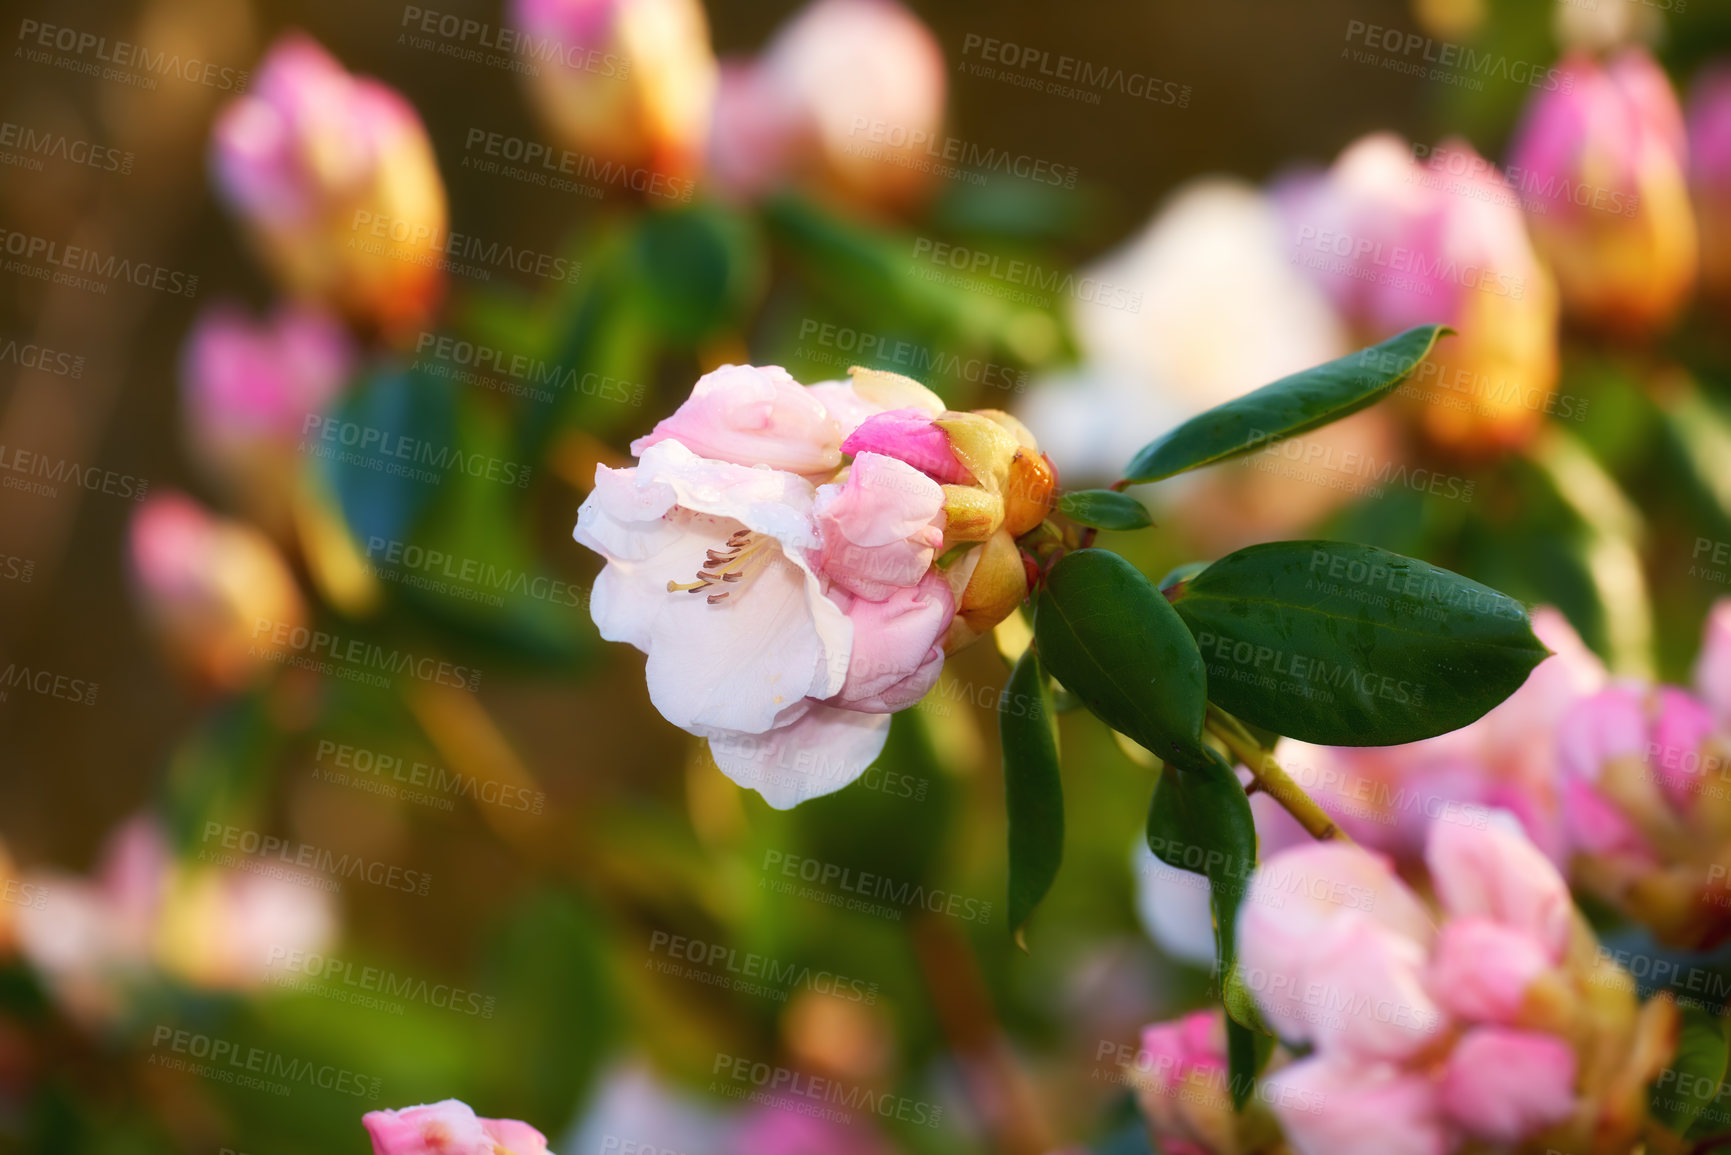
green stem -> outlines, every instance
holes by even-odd
[[[1222,741],[1231,753],[1250,770],[1257,786],[1291,814],[1307,832],[1320,841],[1332,840],[1346,842],[1353,841],[1279,764],[1270,751],[1263,748],[1235,717],[1211,704],[1208,708],[1207,729]]]

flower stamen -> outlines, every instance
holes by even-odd
[[[703,566],[696,571],[696,581],[684,584],[668,581],[666,589],[670,592],[697,593],[719,583],[738,583],[760,568],[773,551],[765,548],[774,539],[743,528],[732,534],[722,548],[707,550]],[[733,590],[707,595],[708,604],[717,604],[728,598]]]

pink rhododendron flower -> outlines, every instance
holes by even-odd
[[[1731,66],[1721,63],[1704,68],[1695,81],[1687,115],[1689,181],[1700,234],[1701,273],[1704,286],[1721,304],[1731,303]]]
[[[567,146],[608,163],[628,166],[655,174],[655,180],[642,179],[642,172],[628,174],[634,188],[645,188],[651,201],[689,201],[694,173],[699,166],[715,98],[717,67],[710,44],[707,16],[700,0],[512,0],[507,9],[510,24],[523,34],[517,49],[531,67],[522,74],[540,113]]]
[[[1248,1155],[1269,1145],[1278,1135],[1264,1104],[1252,1098],[1242,1113],[1234,1111],[1228,1077],[1224,1015],[1216,1008],[1195,1012],[1172,1022],[1151,1024],[1143,1030],[1141,1045],[1133,1062],[1124,1068],[1125,1079],[1134,1087],[1139,1106],[1157,1149],[1169,1155]]]
[[[138,506],[129,531],[130,555],[138,598],[146,619],[173,661],[203,687],[235,692],[275,669],[275,651],[257,644],[257,622],[301,624],[307,611],[291,572],[271,541],[250,524],[210,515],[185,495],[159,492]]]
[[[1440,930],[1386,861],[1355,845],[1313,844],[1272,854],[1259,866],[1239,915],[1240,973],[1265,1019],[1283,1038],[1312,1042],[1315,1051],[1270,1077],[1268,1099],[1297,1155],[1400,1151],[1447,1155],[1489,1144],[1514,1149],[1542,1135],[1560,1150],[1624,1150],[1645,1120],[1644,1086],[1659,1073],[1675,1044],[1676,1008],[1664,997],[1637,1011],[1632,983],[1599,952],[1553,864],[1523,836],[1511,816],[1500,812],[1484,826],[1438,823],[1431,830],[1426,858],[1439,906]]]
[[[1528,238],[1519,208],[1502,175],[1461,140],[1447,140],[1418,161],[1412,148],[1392,134],[1374,134],[1352,144],[1326,173],[1289,177],[1275,192],[1286,218],[1290,256],[1329,296],[1363,341],[1379,341],[1415,325],[1442,321],[1458,330],[1413,374],[1410,391],[1427,434],[1446,445],[1465,450],[1521,443],[1534,432],[1543,416],[1543,399],[1556,382],[1556,293]],[[1470,406],[1454,403],[1463,393],[1472,397]]]
[[[1557,276],[1566,308],[1583,320],[1641,334],[1665,326],[1687,298],[1697,271],[1697,236],[1685,180],[1686,146],[1682,115],[1668,78],[1644,48],[1630,47],[1601,64],[1585,54],[1571,54],[1559,68],[1560,84],[1533,93],[1510,150],[1510,165],[1529,194],[1529,224],[1538,245]]]
[[[439,248],[448,222],[445,195],[427,134],[415,110],[400,93],[378,81],[349,75],[315,40],[293,32],[276,42],[255,74],[250,90],[223,110],[212,133],[212,164],[219,192],[248,227],[265,261],[293,293],[312,297],[368,323],[396,332],[425,320],[444,290]]]
[[[72,1017],[94,1025],[115,1018],[140,988],[164,974],[206,989],[249,990],[265,985],[260,963],[272,947],[295,952],[325,950],[336,930],[336,918],[329,893],[288,880],[175,861],[162,829],[155,819],[139,814],[113,831],[90,879],[54,870],[29,871],[25,877],[33,891],[47,896],[43,904],[18,908],[16,929],[21,953]]]
[[[478,1118],[468,1104],[451,1099],[432,1104],[368,1112],[362,1120],[372,1142],[374,1155],[548,1155],[547,1140],[538,1130],[521,1121]]]
[[[1731,848],[1726,832],[1731,829],[1731,717],[1727,663],[1731,658],[1731,598],[1718,602],[1708,616],[1695,673],[1699,694],[1674,686],[1617,683],[1579,701],[1559,726],[1563,807],[1574,854],[1570,868],[1577,883],[1649,927],[1665,942],[1694,947],[1713,946],[1731,935],[1731,908],[1722,864]]]
[[[322,413],[338,396],[356,361],[353,343],[346,331],[326,313],[303,305],[287,305],[258,323],[233,307],[220,306],[202,313],[188,338],[181,361],[182,411],[190,448],[207,473],[268,530],[278,534],[288,526],[294,480],[303,464],[297,445],[310,415]]]
[[[573,536],[608,559],[595,585],[590,609],[603,636],[645,651],[650,699],[670,722],[706,739],[720,770],[780,808],[847,786],[876,758],[888,734],[889,714],[916,703],[937,680],[945,652],[1005,616],[1026,593],[1026,573],[1011,537],[1012,516],[1024,533],[1050,509],[1051,489],[1006,501],[1007,487],[1036,451],[988,414],[944,414],[937,399],[917,383],[887,374],[856,370],[852,381],[805,388],[777,367],[724,366],[700,380],[680,410],[632,445],[639,464],[627,469],[598,468],[595,488],[583,504]],[[844,470],[843,442],[890,406],[941,415],[957,457],[991,462],[986,487],[943,487],[914,460],[860,448]],[[965,502],[974,528],[982,509],[992,511],[962,560],[942,572],[933,563],[952,540],[954,502]]]

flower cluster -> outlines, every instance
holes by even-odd
[[[1645,1085],[1660,1073],[1675,1046],[1677,1012],[1667,997],[1639,1004],[1632,980],[1604,958],[1555,867],[1505,819],[1480,828],[1439,822],[1431,830],[1426,857],[1441,925],[1383,859],[1355,846],[1327,842],[1285,851],[1262,863],[1251,882],[1239,920],[1239,976],[1271,1028],[1287,1042],[1309,1044],[1312,1053],[1271,1075],[1266,1099],[1298,1155],[1443,1154],[1486,1145],[1519,1150],[1621,1151],[1633,1144],[1646,1118]]]
[[[582,505],[573,536],[608,560],[594,587],[591,610],[602,635],[645,652],[650,699],[669,721],[708,740],[718,768],[780,809],[844,787],[876,758],[888,734],[889,714],[915,704],[936,683],[945,654],[990,629],[1027,596],[1027,574],[1015,538],[1039,525],[1050,508],[1055,478],[1024,426],[998,412],[950,413],[933,393],[906,377],[856,369],[850,381],[803,386],[777,367],[725,366],[701,378],[682,407],[631,446],[639,463],[623,470],[599,466],[594,490]]]

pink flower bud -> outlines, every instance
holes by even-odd
[[[698,167],[714,103],[717,67],[710,45],[707,17],[699,0],[511,0],[508,20],[524,34],[518,51],[533,67],[524,76],[541,114],[566,145],[608,163],[642,167],[683,181],[691,178]]]
[[[1447,1024],[1421,983],[1426,948],[1434,933],[1423,907],[1383,860],[1354,845],[1315,843],[1272,854],[1257,870],[1239,915],[1240,968],[1265,1017],[1284,1039],[1335,1044],[1365,1055],[1398,1056],[1413,1052]],[[1335,1006],[1357,1007],[1366,1013],[1332,1013]],[[1317,1012],[1318,997],[1328,1000],[1329,1014]],[[1354,1004],[1352,994],[1371,991],[1371,997]],[[1398,1013],[1373,1014],[1377,1007],[1398,1009]]]
[[[916,586],[892,589],[882,601],[853,598],[846,608],[855,633],[846,681],[832,704],[851,710],[887,714],[916,705],[937,681],[944,659],[943,640],[956,611],[949,587],[942,575],[928,571]]]
[[[1365,339],[1378,340],[1415,325],[1439,321],[1455,327],[1458,335],[1436,348],[1412,382],[1423,394],[1448,389],[1473,393],[1474,405],[1420,404],[1425,428],[1435,439],[1459,449],[1518,443],[1532,433],[1541,414],[1520,399],[1550,390],[1557,373],[1555,293],[1531,246],[1516,201],[1502,174],[1461,139],[1446,140],[1419,161],[1410,147],[1391,134],[1375,134],[1352,144],[1326,174],[1288,180],[1278,194],[1287,222],[1293,262],[1332,298]]]
[[[1440,822],[1432,828],[1426,859],[1441,906],[1454,918],[1484,917],[1530,937],[1554,960],[1562,960],[1572,932],[1573,906],[1566,884],[1554,865],[1520,832],[1511,818],[1479,826]]]
[[[1470,917],[1451,920],[1442,927],[1428,975],[1429,986],[1449,1011],[1464,1018],[1506,1023],[1512,1020],[1520,1008],[1531,983],[1555,964],[1543,945],[1529,935],[1486,918]]]
[[[1628,48],[1603,67],[1586,55],[1571,55],[1561,67],[1561,82],[1553,89],[1535,90],[1512,145],[1510,164],[1532,204],[1529,220],[1536,241],[1556,274],[1567,310],[1584,320],[1638,333],[1664,327],[1693,288],[1697,262],[1695,227],[1684,178],[1685,148],[1681,113],[1666,75],[1642,48]]]
[[[288,306],[259,323],[237,310],[222,306],[201,314],[188,339],[181,364],[183,414],[191,449],[202,465],[256,521],[276,534],[287,526],[293,482],[303,463],[297,446],[308,417],[320,413],[338,396],[353,366],[355,354],[348,333],[326,314],[306,307]]]
[[[931,31],[895,0],[815,0],[778,32],[761,60],[766,82],[787,108],[800,111],[804,124],[798,137],[811,152],[808,158],[816,176],[840,195],[868,205],[897,207],[921,196],[931,181],[932,166],[924,163],[930,149],[940,148],[947,82],[943,53]]]
[[[960,462],[952,449],[949,434],[939,426],[930,414],[914,407],[883,412],[866,420],[841,444],[842,452],[847,454],[878,453],[905,462],[928,476],[946,484],[973,485],[975,479]]]
[[[806,110],[788,100],[766,68],[752,61],[725,61],[721,66],[708,148],[707,176],[726,196],[743,201],[759,197],[786,182],[802,150],[810,147]]]
[[[944,491],[938,483],[902,461],[873,452],[858,453],[843,484],[820,486],[813,509],[823,541],[819,562],[822,572],[838,585],[861,598],[883,599],[899,588],[913,586],[927,574],[943,541]]]
[[[467,1104],[451,1098],[439,1103],[365,1113],[362,1121],[372,1141],[374,1155],[548,1155],[545,1137],[533,1127],[515,1120],[480,1119]]]
[[[807,476],[826,477],[841,464],[841,434],[825,404],[778,366],[725,365],[700,378],[688,399],[671,416],[660,421],[649,434],[632,442],[631,453],[641,456],[647,448],[666,440],[676,440],[701,457],[748,466],[762,465]]]
[[[1472,1136],[1497,1144],[1518,1144],[1539,1131],[1568,1119],[1576,1107],[1574,1088],[1577,1056],[1565,1041],[1554,1036],[1494,1027],[1477,1027],[1465,1033],[1449,1055],[1440,1089],[1440,1102],[1447,1117]]]
[[[846,1123],[805,1113],[791,1106],[778,1104],[754,1109],[741,1121],[727,1148],[728,1155],[849,1155],[890,1155],[890,1149],[881,1135],[863,1118]]]
[[[1137,1100],[1158,1150],[1176,1155],[1225,1155],[1238,1149],[1235,1139],[1236,1125],[1228,1081],[1223,1013],[1218,1008],[1196,1012],[1171,1022],[1146,1026],[1134,1065],[1126,1071],[1136,1089]]]
[[[257,622],[300,626],[306,612],[294,578],[270,541],[248,524],[214,518],[185,496],[166,493],[151,497],[135,512],[129,536],[132,567],[144,615],[173,659],[199,682],[218,691],[237,691],[275,666],[254,639]]]
[[[1296,1063],[1267,1077],[1265,1095],[1297,1155],[1446,1155],[1456,1149],[1454,1137],[1441,1115],[1436,1089],[1428,1077],[1391,1066],[1320,1054]]]
[[[361,320],[396,332],[424,321],[443,292],[443,279],[438,260],[447,222],[445,196],[428,137],[414,109],[398,92],[375,80],[351,76],[312,39],[292,33],[276,42],[255,76],[252,89],[225,108],[212,133],[212,162],[219,191],[248,227],[264,259],[292,292],[317,298]]]

